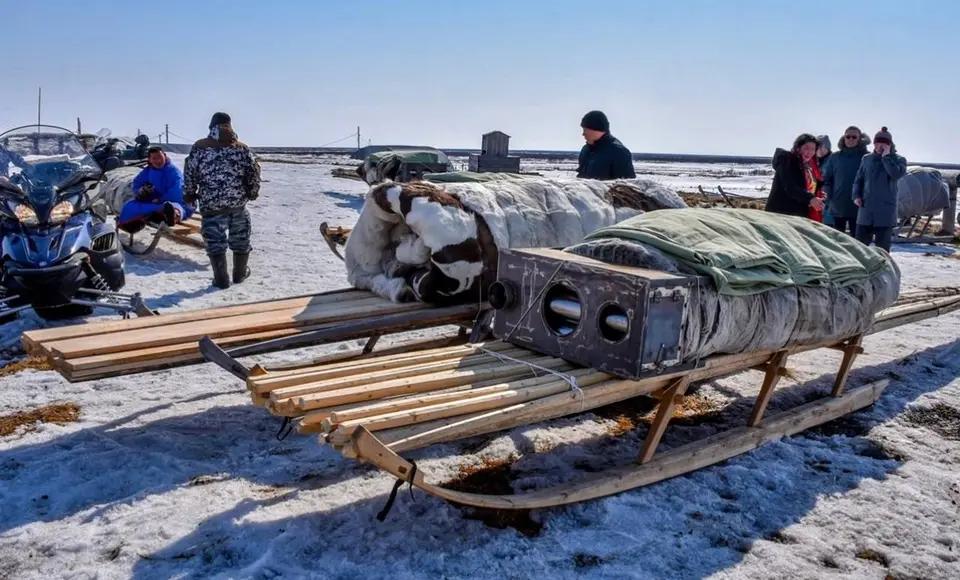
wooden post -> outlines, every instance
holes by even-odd
[[[756,427],[760,425],[762,418],[773,392],[784,373],[789,351],[783,350],[776,353],[766,365],[766,372],[765,377],[750,417],[747,424],[752,427]]]
[[[857,356],[864,352],[861,345],[862,341],[862,335],[857,335],[848,341],[843,350],[844,355],[831,393],[832,397],[839,397],[842,393],[853,364]]]
[[[654,454],[678,403],[680,402],[690,382],[687,375],[675,380],[665,391],[657,407],[657,413],[645,439],[643,447],[637,459],[637,463],[647,463],[653,458]]]
[[[944,210],[942,221],[942,228],[941,235],[954,235],[958,212],[957,199],[958,185],[960,185],[960,171],[944,171],[942,174],[949,187],[949,207]]]

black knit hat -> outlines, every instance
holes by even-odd
[[[212,117],[209,126],[211,129],[216,126],[224,124],[229,124],[232,122],[230,116],[226,113],[220,112],[216,112]]]
[[[880,131],[875,134],[873,141],[874,144],[881,143],[885,143],[892,146],[893,141],[891,133],[888,130],[886,126],[883,126]]]
[[[609,122],[605,114],[601,111],[597,110],[593,110],[584,115],[581,122],[581,127],[587,129],[603,132],[609,132],[610,128]]]

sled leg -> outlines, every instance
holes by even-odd
[[[362,350],[362,355],[367,355],[372,352],[381,336],[378,332],[370,336],[367,340]]]
[[[717,186],[718,191],[728,206],[732,208],[736,208],[737,207],[728,196],[724,191],[721,186]]]
[[[650,427],[639,455],[636,463],[646,463],[652,459],[663,435],[674,413],[676,406],[681,400],[690,382],[688,378],[684,376],[675,380],[664,392],[660,400],[654,420]]]
[[[776,353],[766,365],[766,372],[765,377],[753,409],[748,420],[748,426],[755,427],[761,423],[763,415],[767,407],[771,397],[777,385],[784,374],[787,360],[789,353],[784,350]]]
[[[470,335],[468,339],[468,343],[473,344],[485,341],[492,336],[492,330],[490,325],[494,314],[494,310],[488,309],[480,312],[475,319]]]
[[[857,335],[848,341],[843,348],[843,357],[831,394],[834,397],[839,397],[842,393],[856,357],[864,352],[862,345],[862,335]]]

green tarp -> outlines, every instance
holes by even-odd
[[[712,278],[719,293],[730,295],[750,295],[773,289],[797,285],[823,287],[831,283],[843,286],[863,281],[890,267],[887,255],[881,250],[866,246],[843,233],[805,218],[785,216],[757,210],[725,208],[688,208],[646,213],[598,230],[586,236],[584,241],[611,238],[634,240],[656,248],[696,271]]]
[[[367,159],[371,165],[376,165],[382,162],[395,158],[408,163],[418,164],[444,164],[448,163],[448,158],[442,151],[434,150],[421,150],[414,149],[408,150],[383,151],[371,154]]]

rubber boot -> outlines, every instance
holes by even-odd
[[[163,207],[163,211],[164,221],[168,227],[172,227],[177,224],[180,220],[179,211],[170,202],[166,202]]]
[[[221,255],[211,256],[210,260],[214,276],[213,285],[221,289],[229,288],[230,282],[226,253]]]
[[[241,283],[250,276],[251,272],[249,267],[248,267],[249,253],[233,253],[233,283]]]

